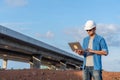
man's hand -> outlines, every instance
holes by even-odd
[[[89,48],[86,50],[91,53],[95,53],[93,52],[95,51]]]
[[[75,50],[74,52],[80,55],[83,55],[84,51],[82,50]]]

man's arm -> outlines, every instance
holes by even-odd
[[[96,50],[88,49],[88,52],[101,55],[105,55],[106,57],[107,53],[107,52],[103,50],[100,51]]]

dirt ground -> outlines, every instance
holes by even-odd
[[[45,70],[41,69],[43,70],[39,69],[24,69],[22,70],[0,70],[0,80],[82,80],[82,71],[74,70],[63,70],[65,71],[61,70]],[[103,80],[120,80],[120,72],[109,72],[103,71]]]

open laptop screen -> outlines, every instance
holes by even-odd
[[[72,42],[68,43],[70,47],[72,50],[72,51],[79,50],[83,50],[83,49],[80,43],[78,42]]]

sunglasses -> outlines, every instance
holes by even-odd
[[[94,29],[89,29],[91,30],[86,30],[88,33],[88,31],[92,31]]]
[[[88,31],[92,31],[96,29],[94,28],[93,28],[89,30],[85,30],[88,32]]]

